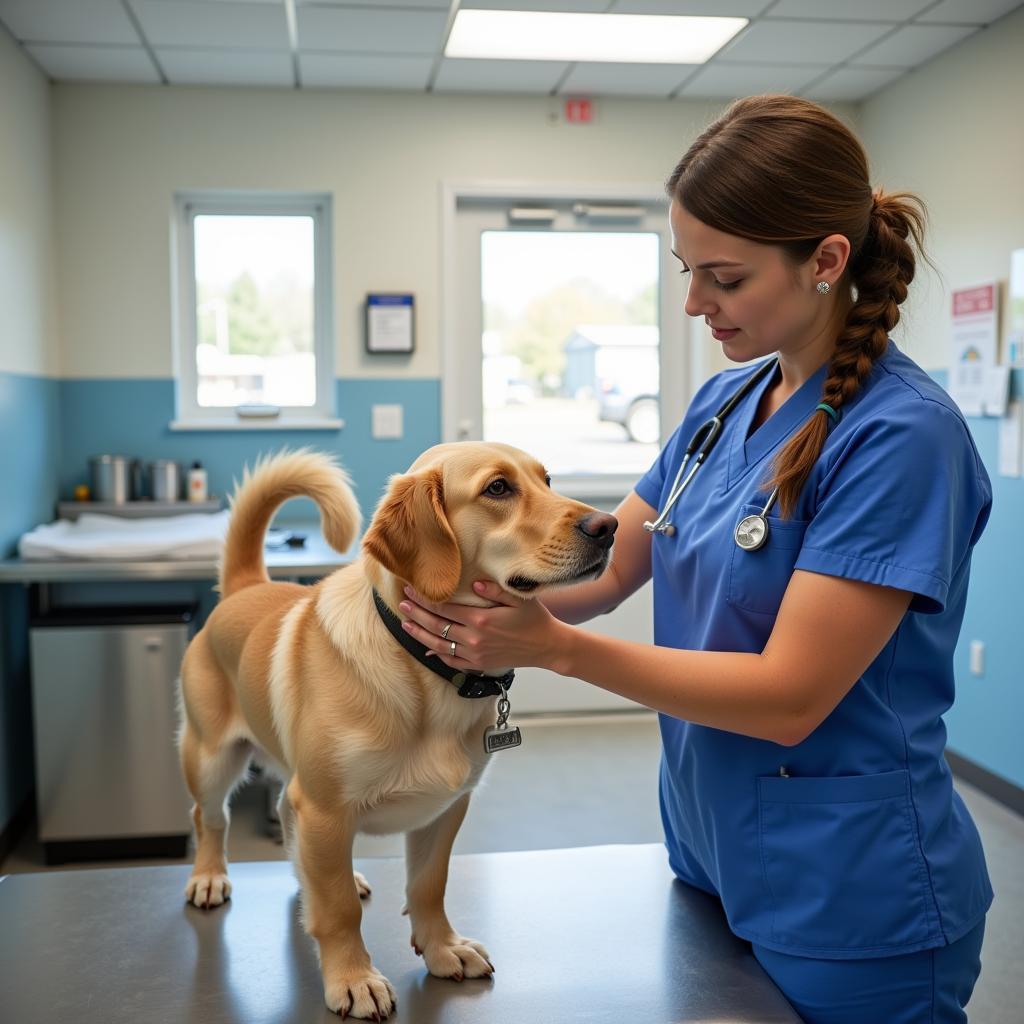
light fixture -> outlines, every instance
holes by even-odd
[[[691,64],[704,63],[748,23],[748,19],[731,17],[658,16],[459,9],[445,49],[445,56],[451,58]]]

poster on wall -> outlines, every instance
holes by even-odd
[[[965,288],[955,289],[952,296],[952,350],[950,364],[949,392],[965,416],[982,416],[986,410],[985,406],[997,360],[998,326],[998,283],[993,281]]]
[[[1010,323],[1007,338],[1007,364],[1016,367],[1024,367],[1024,247],[1011,252],[1011,266],[1009,280],[1009,311]]]

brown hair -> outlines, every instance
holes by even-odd
[[[763,244],[777,245],[795,264],[807,261],[824,237],[841,233],[851,242],[851,253],[844,273],[834,287],[841,307],[848,307],[827,372],[821,399],[838,412],[854,397],[876,361],[886,351],[888,334],[895,325],[915,272],[914,245],[923,254],[925,207],[913,194],[872,192],[864,150],[854,134],[830,112],[810,101],[786,95],[764,95],[737,100],[695,140],[665,183],[668,193],[691,214],[714,229]],[[777,456],[768,489],[778,486],[781,515],[791,517],[800,493],[826,439],[830,417],[819,408]]]

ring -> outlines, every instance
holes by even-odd
[[[454,623],[449,621],[442,630],[440,634],[441,638],[448,640],[448,633]]]
[[[457,642],[453,640],[450,643],[450,656],[455,658],[456,652]]]

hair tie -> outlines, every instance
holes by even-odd
[[[815,411],[819,410],[824,410],[832,418],[833,422],[838,422],[839,416],[836,410],[832,408],[829,404],[822,402],[815,407]]]

